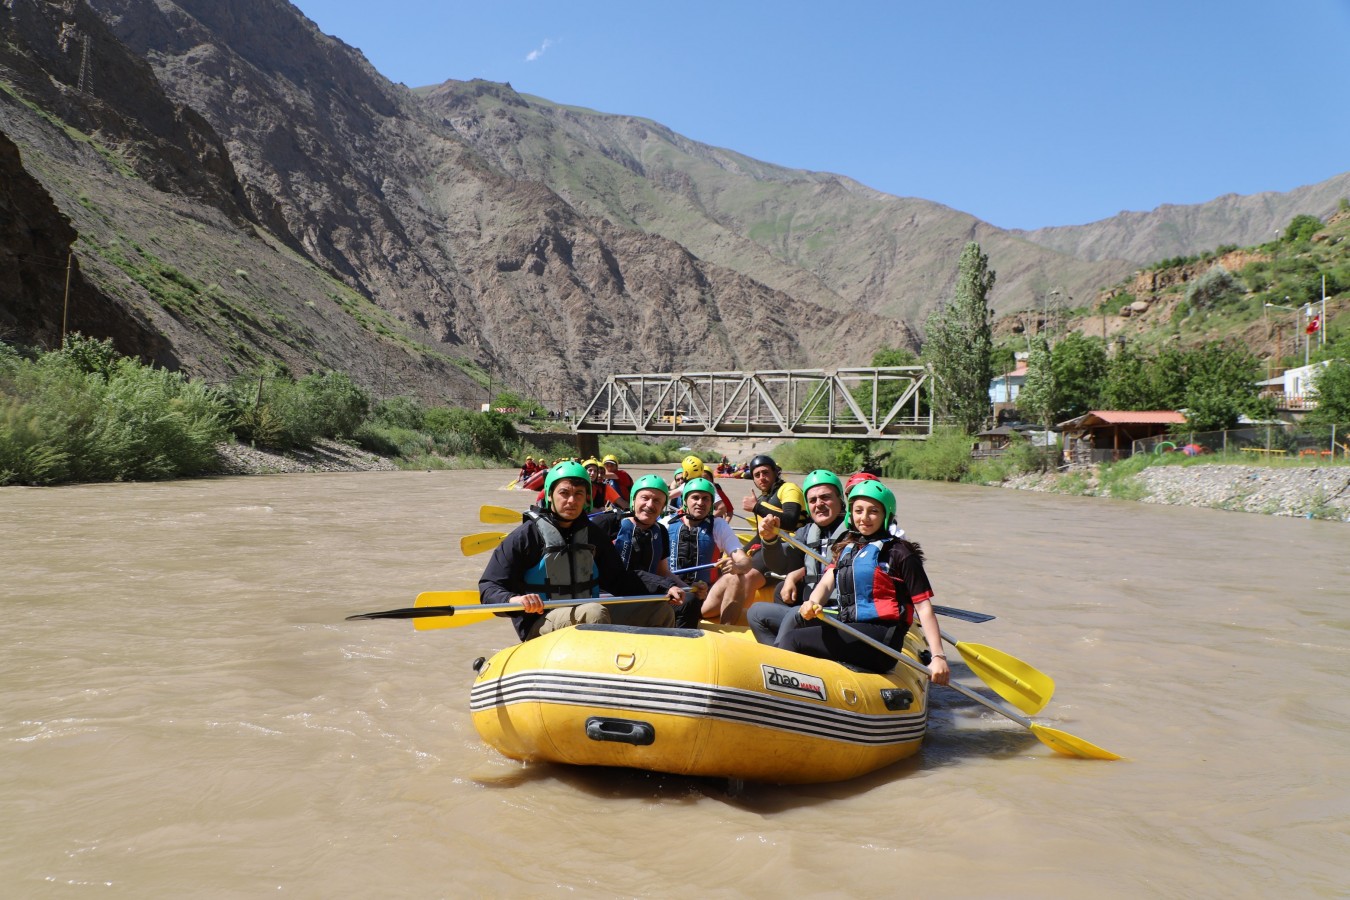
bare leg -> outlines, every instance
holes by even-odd
[[[727,574],[720,576],[711,587],[704,599],[701,612],[703,618],[713,622],[721,621],[720,616],[721,610],[730,604],[736,603],[739,592],[743,589],[742,576]]]
[[[765,585],[766,581],[762,573],[754,569],[739,578],[740,586],[734,597],[730,596],[724,599],[722,604],[716,615],[718,621],[724,624],[739,624],[741,615],[744,608],[749,605],[749,600],[757,590]]]

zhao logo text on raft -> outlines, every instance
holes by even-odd
[[[775,667],[762,663],[765,689],[796,696],[822,701],[826,700],[826,690],[824,681],[820,678]]]

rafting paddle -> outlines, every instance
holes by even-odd
[[[521,524],[523,517],[520,511],[493,505],[483,505],[480,509],[480,522],[494,524]]]
[[[988,686],[1003,698],[1025,713],[1033,714],[1042,710],[1052,697],[1055,686],[1052,678],[1029,664],[1003,651],[981,644],[966,644],[945,633],[941,633],[942,639],[956,648],[970,669]],[[827,565],[830,561],[780,529],[779,535],[787,544]],[[944,607],[948,615],[955,611]],[[941,612],[940,608],[935,605],[934,612]]]
[[[466,556],[476,555],[494,549],[506,537],[506,533],[496,532],[483,532],[462,536],[460,543],[461,552]]]
[[[1120,756],[1060,730],[1041,725],[999,706],[956,682],[949,682],[946,686],[979,703],[1028,729],[1043,743],[1060,754],[1086,759],[1112,760],[1121,758]],[[931,675],[930,670],[899,651],[838,620],[834,616],[826,614],[817,617],[843,632],[894,658],[913,669]]]
[[[463,591],[436,591],[422,592],[417,596],[414,607],[351,615],[345,620],[402,619],[415,619],[414,625],[419,630],[460,627],[493,619],[498,612],[524,612],[521,604],[481,604],[478,591]],[[666,594],[625,597],[604,597],[593,599],[580,599],[545,601],[542,606],[547,609],[581,605],[585,603],[598,603],[606,605],[666,600]]]

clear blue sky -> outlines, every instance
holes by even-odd
[[[688,0],[676,3],[507,0],[296,0],[296,5],[323,30],[360,49],[383,75],[410,87],[483,77],[559,103],[651,118],[688,137],[781,165],[844,174],[881,191],[936,201],[1009,229],[1082,224],[1129,210],[1203,202],[1228,193],[1282,192],[1350,170],[1350,101],[1345,63],[1350,41],[1350,0],[1224,0],[1048,0],[1024,4],[1008,0],[835,2]]]

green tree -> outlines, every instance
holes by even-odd
[[[1056,421],[1075,417],[1099,406],[1107,373],[1107,363],[1104,345],[1100,338],[1088,337],[1076,332],[1070,332],[1052,348],[1050,356],[1054,387],[1054,415]]]
[[[1316,375],[1314,382],[1318,403],[1317,407],[1309,412],[1306,419],[1311,424],[1350,426],[1350,363],[1342,359],[1332,361]]]
[[[1283,237],[1284,242],[1293,244],[1309,239],[1324,227],[1323,221],[1314,216],[1301,214],[1294,217],[1286,228]]]
[[[492,410],[505,409],[514,409],[518,412],[506,414],[515,419],[541,416],[545,413],[543,407],[536,401],[514,391],[504,390],[497,393],[491,403]]]
[[[1102,391],[1102,404],[1104,408],[1114,410],[1145,410],[1158,408],[1152,397],[1148,373],[1149,361],[1132,346],[1127,344],[1120,347],[1114,356],[1109,359]]]
[[[1053,361],[1049,346],[1043,338],[1038,338],[1027,356],[1027,374],[1016,401],[1020,412],[1046,426],[1053,424],[1058,404]]]
[[[977,242],[969,242],[963,250],[958,265],[958,275],[955,294],[951,301],[940,306],[927,318],[924,356],[934,375],[933,397],[936,411],[969,434],[980,430],[989,413],[988,387],[993,375],[991,360],[993,344],[988,296],[995,282],[996,273],[988,267],[988,259]]]
[[[1246,347],[1229,347],[1220,342],[1211,342],[1186,352],[1181,367],[1185,375],[1185,405],[1188,425],[1195,430],[1216,431],[1233,427],[1242,413],[1261,415],[1268,412],[1259,399],[1256,383],[1261,377],[1260,361]]]
[[[895,367],[920,365],[920,360],[914,352],[908,349],[883,347],[875,352],[871,360],[871,367]],[[902,395],[909,384],[903,381],[883,382],[878,387],[878,408],[881,415],[885,414]],[[872,386],[870,381],[859,385],[852,391],[852,395],[861,408],[869,411],[872,401]],[[926,396],[920,398],[920,414],[926,414],[928,405]]]

